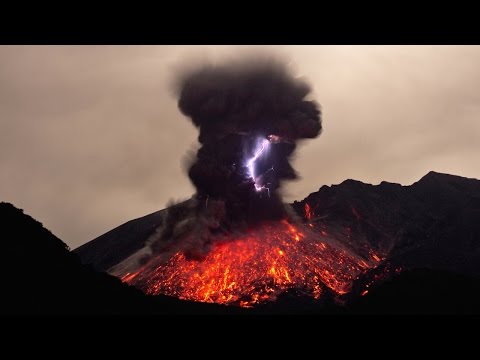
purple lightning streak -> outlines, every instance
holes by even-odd
[[[247,165],[249,172],[250,177],[253,179],[256,191],[260,191],[264,189],[270,190],[267,187],[258,185],[256,182],[256,177],[254,167],[254,163],[262,154],[268,147],[270,143],[268,139],[263,139],[261,143],[260,147],[255,153],[253,157],[247,161]]]

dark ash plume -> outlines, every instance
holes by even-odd
[[[226,234],[249,227],[266,220],[277,220],[289,216],[278,191],[281,181],[297,178],[296,174],[289,161],[296,147],[296,140],[317,137],[322,130],[320,109],[316,103],[305,99],[310,92],[308,84],[292,75],[284,63],[273,57],[257,57],[239,62],[221,65],[206,65],[182,74],[178,82],[178,106],[199,130],[198,140],[201,146],[189,167],[188,174],[197,191],[196,195],[184,205],[171,209],[165,220],[165,227],[158,240],[151,243],[152,250],[157,253],[182,248],[186,254],[196,257],[206,253],[213,243]],[[265,148],[258,156],[262,143]],[[250,160],[258,155],[255,161]]]
[[[282,212],[278,206],[281,202],[277,190],[282,180],[297,178],[295,172],[288,161],[295,149],[295,141],[304,138],[313,138],[319,135],[322,128],[319,108],[314,102],[305,100],[310,91],[308,84],[294,77],[285,64],[277,59],[254,57],[238,63],[215,66],[209,65],[202,67],[183,76],[179,83],[179,107],[183,113],[189,117],[200,132],[198,140],[203,145],[198,152],[196,162],[191,165],[189,175],[200,197],[224,198],[227,203],[227,217],[231,219],[245,219],[251,221],[280,217]],[[268,151],[255,162],[255,172],[259,177],[258,181],[269,189],[269,196],[265,191],[257,192],[247,167],[247,162],[258,148],[259,139],[266,139],[272,135]]]

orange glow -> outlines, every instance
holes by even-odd
[[[351,206],[352,212],[358,221],[359,219],[360,221],[361,217],[357,211],[353,206]]]
[[[304,206],[305,212],[305,216],[307,220],[310,220],[312,218],[312,214],[310,206],[308,203],[305,203],[305,208]]]
[[[359,295],[364,296],[368,293],[368,290],[365,290]]]
[[[127,282],[128,282],[134,278],[138,273],[132,273],[134,274],[126,273],[121,279],[122,281]]]
[[[381,260],[376,254],[372,254],[372,257],[378,262],[382,261]]]
[[[203,260],[188,260],[181,251],[162,262],[161,256],[152,260],[133,274],[125,274],[122,280],[139,288],[148,294],[165,294],[183,299],[249,307],[262,302],[275,300],[278,295],[290,289],[296,289],[315,298],[320,298],[326,286],[339,295],[349,293],[353,280],[366,268],[378,265],[361,258],[333,239],[322,237],[305,225],[294,226],[285,220],[280,222],[264,224],[238,238],[229,238],[214,247]]]

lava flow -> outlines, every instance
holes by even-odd
[[[159,257],[144,265],[138,272],[124,274],[122,280],[139,288],[148,294],[165,294],[188,300],[234,305],[249,307],[262,302],[275,300],[278,295],[290,289],[295,289],[318,300],[327,286],[337,294],[341,295],[349,292],[353,281],[364,269],[378,265],[375,261],[359,257],[332,239],[317,233],[303,225],[295,226],[285,221],[264,224],[242,237],[218,243],[203,260],[188,260],[182,252],[177,252],[167,260],[162,262]]]

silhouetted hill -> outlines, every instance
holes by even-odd
[[[1,202],[0,207],[0,226],[2,242],[2,295],[0,299],[0,313],[5,315],[46,314],[152,314],[191,313],[222,313],[226,311],[225,307],[217,305],[192,303],[164,296],[154,297],[144,295],[141,291],[123,283],[118,279],[107,274],[93,270],[90,266],[82,265],[78,256],[70,251],[64,243],[35,220],[10,204]],[[230,313],[236,309],[228,309]]]
[[[425,269],[416,269],[403,272],[377,286],[373,286],[365,296],[355,297],[348,308],[349,313],[362,314],[480,314],[480,278],[444,271]]]

